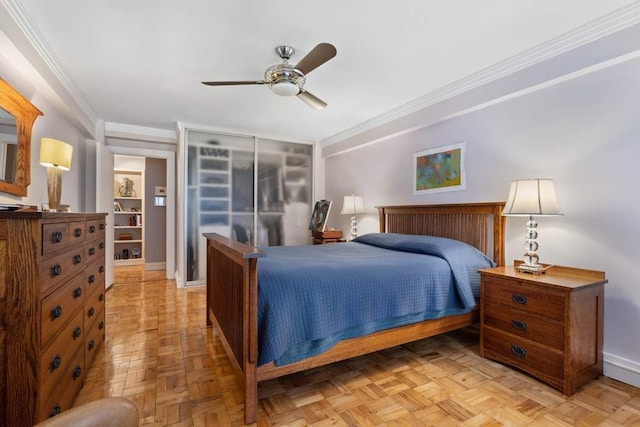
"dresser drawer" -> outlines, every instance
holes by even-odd
[[[564,321],[565,311],[565,303],[566,299],[564,295],[540,289],[539,287],[518,281],[512,281],[489,277],[483,277],[483,302],[488,303],[505,305],[510,308],[536,314],[540,316],[559,321]]]
[[[105,329],[104,327],[105,311],[103,310],[95,316],[95,323],[93,328],[89,329],[85,339],[84,353],[84,357],[86,365],[90,365],[100,345],[105,339]]]
[[[85,244],[85,252],[87,259],[88,264],[92,262],[97,259],[104,259],[105,249],[105,239],[104,235],[97,239],[91,241]]]
[[[85,265],[84,247],[80,246],[72,248],[64,253],[50,259],[42,261],[40,268],[40,291],[44,294],[54,286],[83,270]]]
[[[77,245],[82,243],[85,239],[85,221],[77,221],[69,223],[69,240],[72,245]]]
[[[91,295],[99,290],[104,291],[105,287],[105,275],[104,258],[100,258],[100,261],[91,264],[87,267],[85,277],[85,285],[86,295]]]
[[[97,291],[91,294],[88,298],[85,304],[85,309],[84,328],[88,331],[94,326],[99,319],[100,315],[104,313],[105,301],[105,291],[104,290],[100,291]]]
[[[57,333],[67,322],[84,304],[85,300],[84,279],[84,274],[80,273],[42,300],[41,319],[42,331],[41,335],[42,339],[41,346],[43,348],[47,346]],[[82,319],[80,319],[80,326],[82,326]]]
[[[93,239],[99,237],[104,237],[105,233],[105,219],[94,219],[92,220],[87,220],[86,224],[87,236],[87,240]]]
[[[486,357],[507,363],[513,366],[542,377],[548,382],[557,387],[562,387],[564,367],[564,356],[563,352],[553,350],[548,347],[542,345],[522,338],[511,336],[503,332],[488,327],[483,330],[483,343],[485,350]]]
[[[72,407],[72,404],[76,397],[81,387],[85,373],[84,352],[82,348],[78,348],[76,353],[68,365],[68,369],[64,372],[59,381],[45,385],[41,391],[43,397],[40,401],[39,419],[44,420],[53,416]]]
[[[63,373],[67,371],[73,356],[78,349],[82,347],[83,334],[82,311],[80,309],[69,323],[65,326],[60,334],[57,338],[42,354],[40,358],[40,378],[44,388],[49,387],[49,383],[58,384]]]
[[[68,223],[64,222],[59,223],[48,223],[42,224],[42,255],[45,256],[56,251],[64,248],[68,246],[70,242]]]
[[[564,350],[564,325],[560,323],[536,316],[523,311],[507,308],[503,306],[487,303],[484,307],[484,326],[488,326],[493,328],[552,347],[560,351]]]

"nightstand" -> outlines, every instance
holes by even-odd
[[[572,394],[581,386],[602,375],[603,365],[602,353],[603,347],[604,285],[607,281],[604,272],[559,266],[552,266],[545,274],[537,275],[519,272],[512,266],[480,270],[482,280],[481,293],[481,328],[480,355],[522,370],[568,395]],[[515,266],[522,262],[516,261]]]
[[[345,242],[343,238],[343,232],[340,230],[327,230],[323,231],[312,231],[313,243],[315,245],[332,243]]]

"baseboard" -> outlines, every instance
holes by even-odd
[[[613,379],[632,385],[636,387],[640,387],[640,363],[607,353],[603,353],[603,365],[604,375]]]
[[[151,263],[145,263],[145,270],[151,271],[160,270],[165,270],[166,268],[166,262],[155,262]]]

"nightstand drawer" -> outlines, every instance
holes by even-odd
[[[527,371],[544,377],[545,381],[554,383],[557,386],[562,386],[564,356],[562,352],[553,350],[548,347],[538,344],[528,340],[509,335],[503,332],[487,327],[483,332],[483,337],[486,356],[490,358],[504,362]]]
[[[561,351],[564,349],[564,325],[558,322],[550,321],[535,315],[532,315],[520,310],[509,309],[499,305],[489,304],[485,304],[484,325],[499,330],[549,346]]]
[[[559,321],[564,321],[566,299],[562,294],[553,293],[535,286],[518,281],[511,281],[499,279],[492,277],[485,277],[482,284],[484,303],[500,304],[516,310],[520,310],[536,314],[540,316]]]

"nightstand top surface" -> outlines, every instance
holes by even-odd
[[[492,276],[519,280],[534,283],[558,286],[569,288],[575,288],[602,283],[603,284],[608,282],[604,272],[600,271],[560,266],[552,266],[543,274],[535,274],[525,273],[517,271],[514,265],[479,270],[480,273]]]

